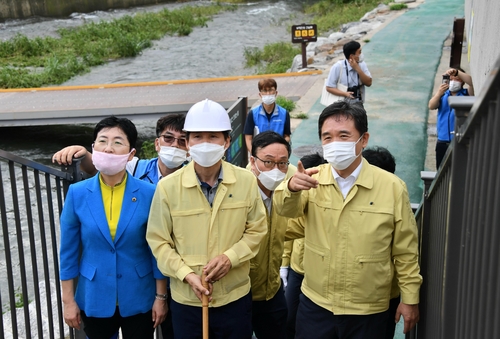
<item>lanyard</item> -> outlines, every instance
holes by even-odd
[[[348,71],[347,62],[348,61],[344,60],[346,72],[347,86],[348,88],[352,86],[349,86],[349,76]],[[358,84],[356,85],[360,86],[359,75],[360,74],[356,74],[358,75]]]

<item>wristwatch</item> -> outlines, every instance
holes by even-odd
[[[457,77],[458,77],[459,70],[457,69],[455,69],[456,72],[454,76]]]

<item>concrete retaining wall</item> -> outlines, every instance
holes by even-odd
[[[470,64],[470,68],[473,79],[476,95],[478,95],[485,81],[496,61],[500,56],[500,40],[497,35],[500,31],[500,22],[499,18],[500,12],[500,0],[465,0],[465,33],[468,43],[468,56]]]
[[[126,8],[136,6],[151,5],[160,3],[173,2],[168,0],[0,0],[0,22],[9,19],[18,19],[27,18],[32,16],[53,17],[65,17],[75,12],[86,13],[98,10],[107,10],[113,8]]]

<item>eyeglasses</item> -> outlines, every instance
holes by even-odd
[[[94,149],[97,145],[97,148],[102,149],[104,149],[109,146],[110,147],[115,150],[120,149],[124,147],[130,147],[130,145],[126,145],[123,143],[119,141],[110,141],[109,143],[107,139],[98,139],[93,143]]]
[[[289,162],[276,162],[267,160],[263,160],[255,156],[254,158],[255,158],[261,161],[267,169],[272,169],[276,166],[281,170],[287,170],[289,165]]]
[[[171,135],[166,135],[166,134],[164,135],[160,135],[160,137],[163,137],[164,142],[168,144],[173,144],[175,139],[176,140],[177,140],[178,145],[182,147],[185,147],[186,145],[186,139],[184,138],[176,138]]]
[[[276,90],[274,89],[264,89],[260,91],[260,93],[265,94],[276,94]]]

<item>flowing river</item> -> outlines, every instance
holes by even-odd
[[[252,47],[262,48],[267,43],[291,40],[290,26],[309,20],[303,13],[303,7],[318,1],[286,0],[288,1],[253,1],[238,5],[235,11],[222,12],[207,23],[208,27],[197,28],[187,37],[168,36],[153,42],[153,47],[143,51],[140,56],[113,61],[93,69],[88,73],[74,78],[63,84],[64,86],[117,83],[126,83],[186,79],[207,78],[254,74],[254,70],[245,68],[244,49]],[[48,164],[52,154],[64,146],[75,144],[90,145],[92,141],[92,126],[74,125],[70,126],[59,126],[0,128],[0,148],[26,158]],[[173,3],[122,10],[100,11],[88,14],[75,13],[65,19],[44,19],[40,18],[8,21],[0,25],[0,40],[6,40],[20,33],[30,37],[45,35],[57,37],[57,29],[75,27],[89,21],[109,20],[142,11],[158,11],[164,8],[172,9],[187,5],[198,5],[199,1],[181,3]],[[154,129],[155,121],[136,121],[141,141],[154,138]]]

